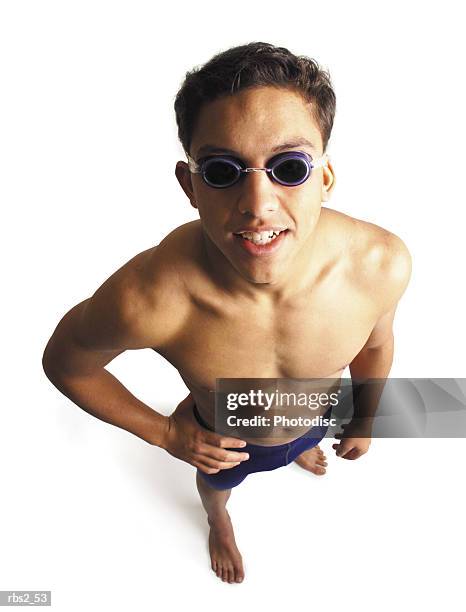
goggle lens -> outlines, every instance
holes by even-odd
[[[239,169],[232,161],[224,160],[210,160],[206,164],[203,172],[204,180],[211,186],[219,188],[227,187],[235,183],[238,179],[240,175]]]
[[[276,164],[273,168],[273,176],[280,183],[288,185],[297,185],[303,182],[308,177],[309,170],[308,166],[304,160],[299,158],[294,158],[290,159],[284,160]]]

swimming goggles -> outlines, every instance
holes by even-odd
[[[298,151],[280,153],[271,158],[267,163],[265,168],[248,168],[241,160],[229,155],[214,155],[203,158],[197,162],[188,155],[188,166],[191,173],[200,174],[207,185],[213,188],[220,189],[235,185],[246,173],[252,172],[265,171],[271,180],[281,185],[291,187],[300,185],[308,179],[313,168],[326,166],[328,159],[327,155],[314,159],[309,154]]]

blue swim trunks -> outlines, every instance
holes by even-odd
[[[287,465],[292,462],[305,451],[317,445],[325,436],[328,426],[315,426],[302,436],[289,443],[273,446],[265,446],[249,444],[240,449],[235,448],[231,450],[249,453],[249,459],[230,469],[224,469],[214,474],[207,474],[198,470],[199,475],[211,487],[218,490],[227,490],[239,485],[249,474],[257,472],[274,470]],[[211,430],[199,415],[196,405],[193,409],[195,418],[202,427]],[[329,419],[331,414],[331,408],[322,418]]]

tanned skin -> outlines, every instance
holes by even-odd
[[[214,391],[216,378],[339,378],[348,363],[353,378],[387,378],[393,359],[393,321],[396,307],[409,281],[411,266],[410,254],[401,239],[385,229],[322,206],[330,198],[336,182],[333,164],[314,169],[309,180],[292,189],[273,183],[264,172],[247,174],[238,184],[220,191],[207,186],[199,175],[190,173],[185,161],[176,164],[176,176],[191,205],[198,210],[199,219],[174,229],[160,244],[140,253],[118,270],[91,296],[70,310],[59,323],[46,348],[43,361],[44,370],[55,386],[81,408],[102,420],[125,429],[210,475],[249,459],[240,449],[246,443],[273,445],[296,439],[303,432],[275,431],[272,437],[239,440],[201,428],[192,413],[194,402],[204,420],[213,427]],[[313,158],[323,155],[322,138],[310,105],[296,92],[275,87],[254,87],[203,105],[193,135],[190,154],[196,161],[207,145],[232,151],[250,167],[264,167],[278,145],[286,145],[285,150],[307,151]],[[136,398],[104,367],[124,351],[151,347],[176,367],[190,392],[169,417],[162,415]],[[226,505],[231,492],[212,489],[197,475],[197,485],[210,527],[209,544],[212,569],[221,580],[241,583],[245,573]],[[273,255],[254,256],[242,249],[235,235],[242,227],[285,226],[286,237]],[[355,459],[368,452],[370,435],[358,436],[350,423],[333,447],[340,458]],[[304,452],[295,462],[316,475],[324,475],[327,461],[319,446]]]

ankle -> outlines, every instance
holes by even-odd
[[[209,513],[207,517],[208,523],[211,527],[216,527],[221,526],[225,524],[230,524],[231,522],[229,515],[226,509],[225,508]]]

